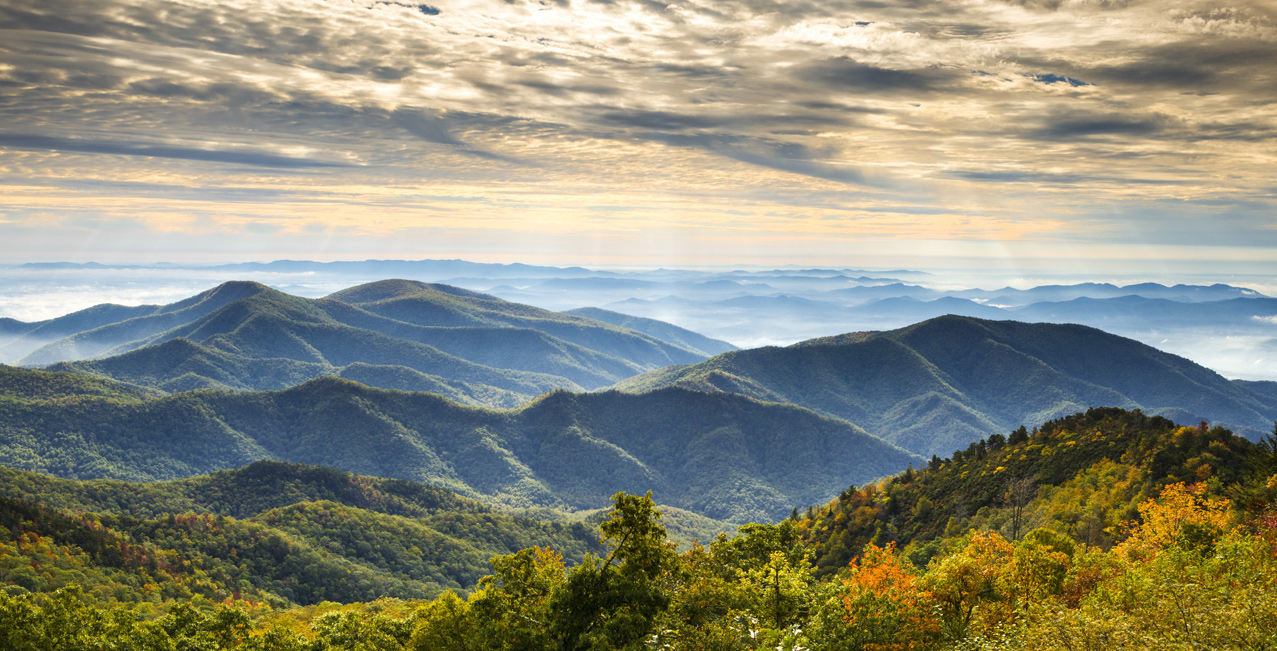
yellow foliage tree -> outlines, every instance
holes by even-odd
[[[1007,573],[1011,566],[1013,547],[1000,535],[994,531],[974,532],[964,549],[941,560],[933,561],[925,576],[923,587],[929,591],[939,610],[941,623],[946,635],[952,639],[961,639],[974,629],[990,630],[1014,617],[1015,605],[1008,594]]]
[[[1231,529],[1230,501],[1225,498],[1213,498],[1208,495],[1205,484],[1186,485],[1182,483],[1175,483],[1164,488],[1159,499],[1148,499],[1138,507],[1141,518],[1139,524],[1129,528],[1130,536],[1115,549],[1123,557],[1129,559],[1142,559],[1151,557],[1159,551],[1177,543],[1189,532],[1203,532],[1216,538]]]

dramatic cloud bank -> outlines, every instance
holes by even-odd
[[[8,0],[0,4],[0,233],[15,260],[385,255],[440,255],[593,263],[862,261],[1006,259],[1008,266],[1235,264],[1240,272],[1277,261],[1277,8],[1265,1],[1215,3],[1178,0],[941,0],[933,2],[713,0],[629,0],[440,0],[428,3],[356,0]]]

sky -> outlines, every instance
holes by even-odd
[[[428,3],[362,0],[0,0],[0,261],[206,261],[458,257],[478,261],[600,265],[729,265],[982,266],[1024,272],[1181,273],[1189,269],[1277,275],[1277,2],[1166,0],[791,0],[542,0],[432,0]]]

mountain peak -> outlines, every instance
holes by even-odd
[[[781,349],[755,349],[720,355],[701,363],[652,373],[621,382],[621,389],[644,391],[675,384],[706,390],[731,391],[762,399],[788,402],[848,420],[912,451],[927,454],[942,454],[991,434],[1023,425],[1033,425],[1092,406],[1115,406],[1155,413],[1174,408],[1177,419],[1189,415],[1223,423],[1247,437],[1266,431],[1277,414],[1277,403],[1259,392],[1228,381],[1213,371],[1145,344],[1082,325],[992,320],[949,314],[893,331],[849,334],[806,341]]]
[[[388,279],[355,286],[331,294],[325,297],[352,304],[373,303],[423,294],[440,293],[463,297],[490,300],[499,300],[492,296],[448,285],[403,279]]]
[[[158,314],[176,312],[197,305],[204,304],[223,305],[237,300],[254,296],[265,293],[279,293],[278,291],[256,281],[234,280],[224,282],[210,289],[183,300],[162,307],[155,312]]]

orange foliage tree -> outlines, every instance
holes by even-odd
[[[911,565],[904,562],[892,543],[883,548],[870,543],[865,548],[861,558],[850,563],[849,577],[843,581],[845,591],[841,598],[850,646],[872,651],[904,651],[927,648],[937,639],[940,627],[932,611],[931,595],[919,587],[917,577]]]

